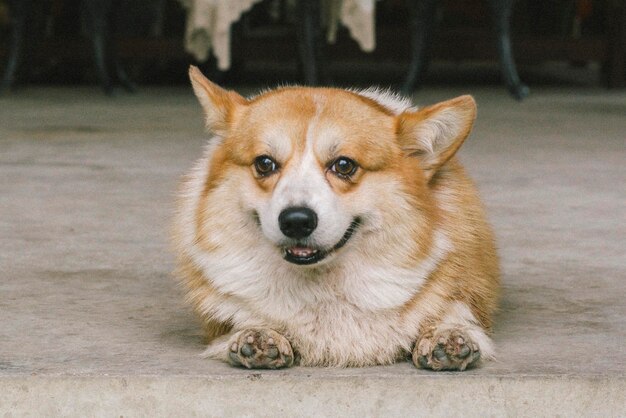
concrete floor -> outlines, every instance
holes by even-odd
[[[515,103],[500,88],[430,89],[420,92],[415,100],[422,105],[471,91],[480,106],[475,130],[460,155],[479,186],[497,234],[502,261],[504,292],[494,334],[499,360],[463,374],[420,371],[408,363],[365,369],[322,369],[296,368],[285,371],[248,371],[201,359],[202,341],[199,328],[170,276],[174,259],[168,248],[168,230],[178,178],[199,155],[204,139],[200,110],[189,89],[146,89],[134,96],[104,97],[96,89],[31,89],[0,99],[0,415],[162,416],[197,415],[418,416],[446,415],[481,416],[626,416],[626,230],[624,198],[626,194],[626,94],[598,89],[534,89],[527,101]]]

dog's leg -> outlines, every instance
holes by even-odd
[[[275,369],[289,367],[294,364],[294,354],[290,343],[284,336],[273,330],[265,328],[255,328],[240,331],[220,337],[213,341],[204,353],[205,357],[223,360],[228,362],[232,365],[254,369]]]
[[[480,360],[493,358],[494,354],[493,345],[490,338],[471,312],[467,305],[461,302],[455,302],[446,316],[440,321],[430,326],[425,328],[418,339],[412,354],[413,363],[420,368],[436,370],[462,370],[477,365]]]

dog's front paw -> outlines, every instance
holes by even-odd
[[[284,336],[270,329],[248,329],[237,334],[233,340],[229,344],[229,348],[228,357],[232,365],[253,368],[277,369],[292,366],[294,361],[293,351],[289,342]]]
[[[418,367],[426,369],[439,370],[457,370],[462,371],[469,367],[476,365],[481,357],[480,351],[480,347],[473,341],[462,331],[453,328],[441,331],[430,332],[422,336],[418,341],[413,351],[412,356],[413,363]]]

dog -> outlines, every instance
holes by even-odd
[[[207,129],[213,134],[199,162],[183,180],[176,217],[174,240],[178,260],[176,274],[186,291],[186,298],[203,322],[209,345],[203,355],[241,367],[277,369],[294,365],[352,367],[388,364],[410,358],[418,368],[437,370],[463,370],[495,356],[490,335],[499,286],[499,268],[493,235],[475,188],[454,155],[471,131],[477,111],[473,97],[463,96],[418,110],[406,99],[378,90],[347,90],[331,88],[284,87],[246,98],[211,83],[196,67],[190,67],[190,79],[205,116]]]

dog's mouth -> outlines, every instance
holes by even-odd
[[[342,237],[332,248],[327,250],[318,248],[300,245],[296,245],[284,248],[284,259],[289,262],[299,265],[309,265],[317,263],[324,259],[330,254],[344,246],[353,235],[361,222],[360,218],[355,218],[347,229]]]

